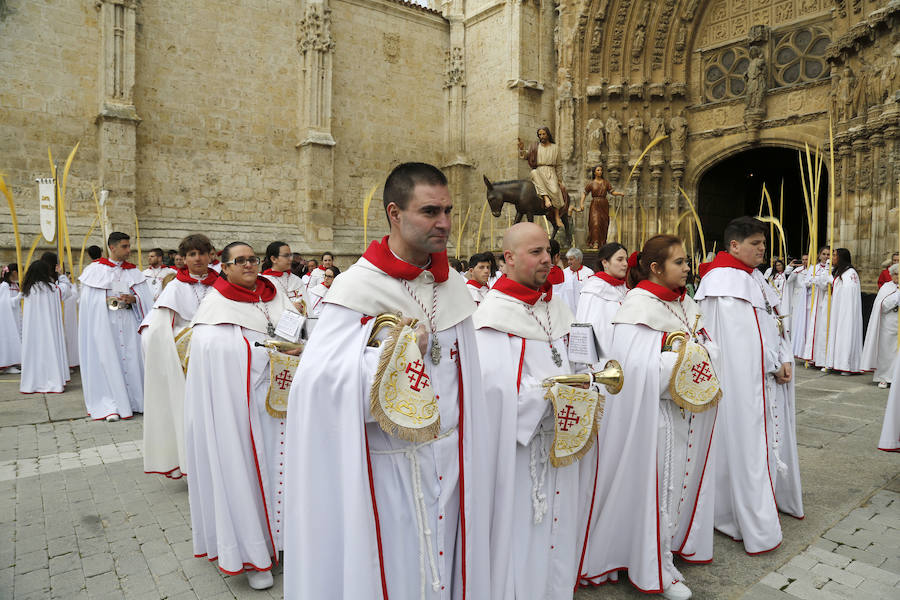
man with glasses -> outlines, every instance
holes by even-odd
[[[325,270],[323,280],[313,288],[309,289],[309,316],[313,318],[318,318],[323,310],[325,305],[323,301],[325,298],[335,278],[333,267]]]
[[[294,377],[288,412],[286,478],[285,597],[289,599],[334,598],[490,598],[488,533],[490,529],[491,464],[497,445],[490,435],[471,316],[476,308],[462,280],[450,274],[446,248],[451,226],[452,201],[446,178],[435,166],[405,162],[394,169],[384,185],[384,205],[391,233],[370,245],[361,259],[335,280]],[[393,381],[404,396],[415,395],[429,414],[428,429],[398,428],[399,412],[381,402],[374,406],[369,394],[376,381]],[[383,328],[387,314],[402,314],[406,327]],[[392,360],[392,348],[410,358],[405,371]]]

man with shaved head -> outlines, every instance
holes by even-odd
[[[543,228],[525,221],[510,228],[504,238],[503,252],[507,273],[498,279],[473,316],[484,382],[484,394],[496,412],[498,444],[493,523],[491,530],[491,599],[536,598],[572,598],[587,523],[579,523],[579,467],[577,463],[557,468],[550,465],[549,458],[557,418],[541,384],[544,378],[573,372],[568,360],[565,340],[574,316],[564,301],[554,296],[547,280],[551,267],[550,242]]]

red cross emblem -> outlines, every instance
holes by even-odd
[[[276,376],[275,381],[279,386],[281,390],[285,390],[292,382],[292,376],[289,370],[285,369]]]
[[[569,431],[570,426],[576,424],[580,421],[580,417],[575,413],[572,405],[566,405],[564,409],[559,411],[557,415],[560,431]]]
[[[458,357],[459,353],[456,349],[457,345],[458,347],[458,342],[455,342],[453,347],[451,347],[450,354],[450,358],[454,361],[458,361]]]
[[[692,368],[692,373],[694,373],[693,380],[694,383],[698,383],[711,380],[713,374],[709,368],[709,363],[704,361],[703,363],[696,365]]]
[[[429,385],[429,377],[425,372],[423,363],[417,359],[415,362],[407,364],[405,372],[409,374],[410,389],[417,392],[421,390]]]

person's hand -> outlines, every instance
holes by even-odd
[[[135,296],[130,294],[121,294],[118,298],[120,302],[128,304],[133,304],[137,301],[136,300]]]
[[[301,346],[292,350],[284,351],[283,354],[294,356],[298,356],[302,353],[303,349]]]
[[[517,147],[520,151],[524,150],[524,142],[521,140],[522,139],[517,137]]]
[[[404,317],[401,322],[403,326],[413,326],[417,337],[417,344],[423,357],[426,355],[429,339],[429,335],[423,323],[419,323],[414,319],[408,317]]]
[[[789,363],[783,363],[779,369],[775,373],[775,379],[777,384],[784,384],[789,383],[792,377],[792,373],[793,365]]]
[[[63,267],[61,264],[57,264],[55,268],[55,272],[58,274],[63,274]]]

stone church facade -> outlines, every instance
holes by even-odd
[[[687,207],[679,186],[702,207],[701,182],[722,161],[752,149],[820,147],[827,158],[829,118],[833,119],[837,235],[868,279],[897,242],[900,115],[897,92],[900,48],[900,3],[896,0],[489,0],[448,0],[428,8],[396,0],[245,0],[236,4],[195,0],[0,0],[0,169],[14,193],[25,248],[39,232],[35,178],[49,175],[48,146],[59,161],[80,141],[68,184],[69,235],[76,255],[96,213],[92,187],[108,191],[112,227],[132,232],[137,216],[143,248],[173,246],[186,232],[206,231],[218,246],[240,238],[259,248],[278,238],[302,252],[336,251],[344,264],[363,250],[363,199],[376,188],[366,225],[368,240],[385,233],[380,186],[391,167],[406,160],[431,161],[447,173],[457,208],[452,239],[462,256],[497,245],[510,216],[494,220],[485,208],[484,175],[493,180],[527,178],[529,168],[516,154],[516,137],[531,142],[538,126],[549,125],[561,147],[564,181],[577,197],[593,164],[603,164],[613,185],[626,193],[616,225],[629,249],[653,233],[673,230]],[[0,220],[0,261],[11,259],[12,226]],[[638,156],[651,139],[663,133],[669,138],[653,148],[627,179]],[[585,214],[576,214],[576,244],[584,239]],[[678,233],[691,235],[684,220]]]

